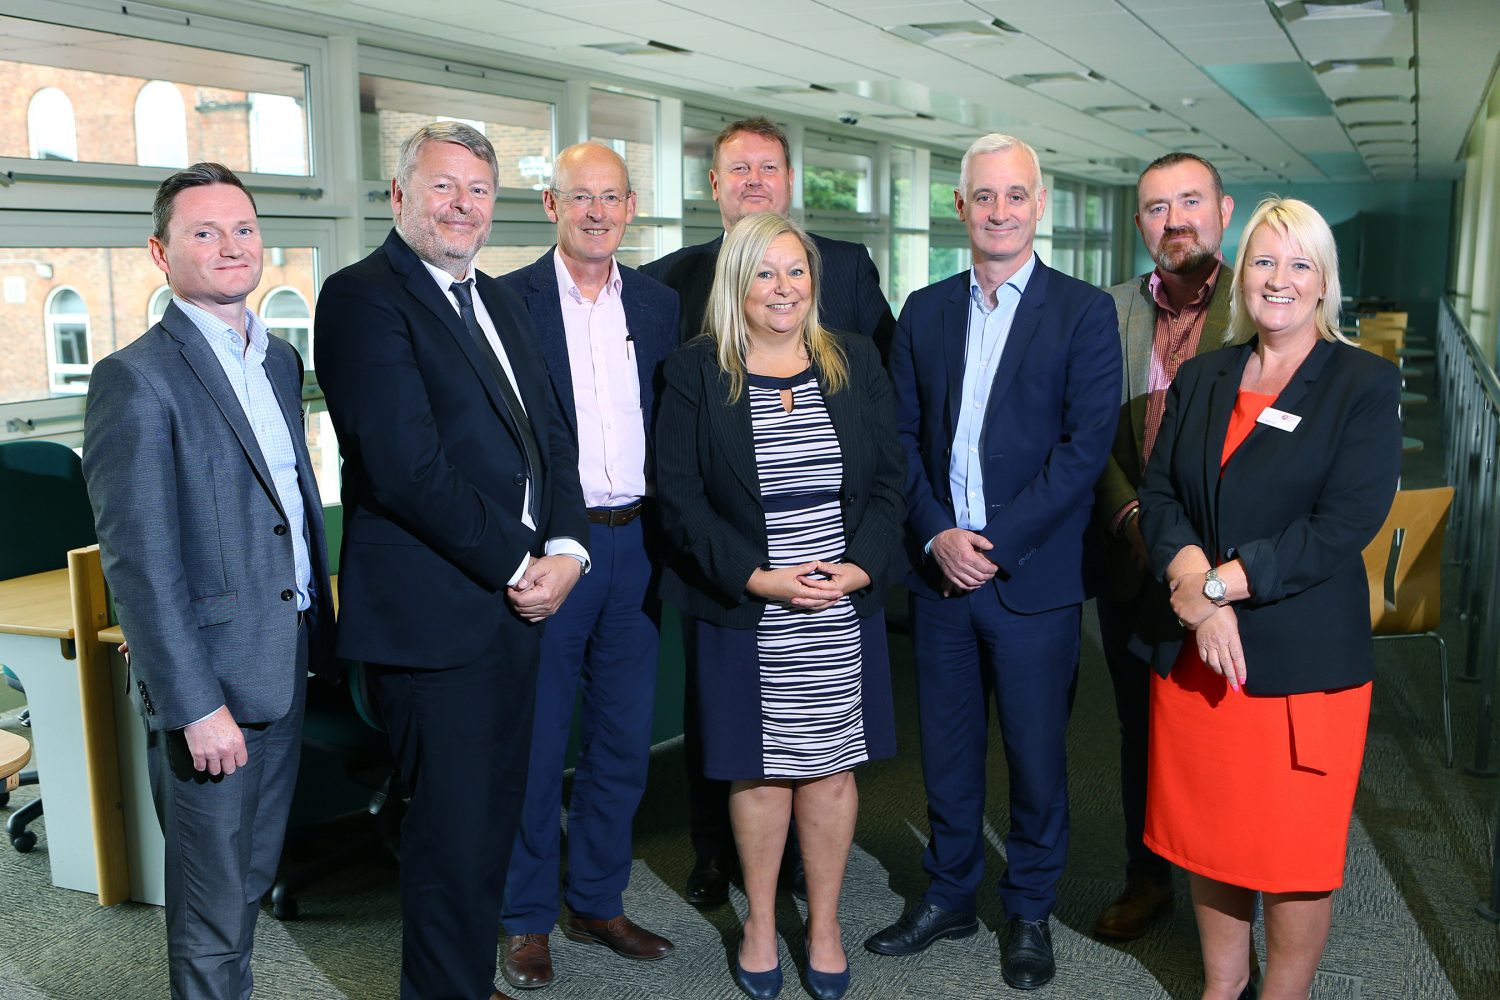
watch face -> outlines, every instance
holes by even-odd
[[[1212,601],[1222,600],[1227,592],[1227,585],[1223,580],[1213,577],[1206,580],[1203,588],[1204,596]]]

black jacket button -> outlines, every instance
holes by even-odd
[[[526,477],[524,473],[517,473],[513,478],[514,485],[519,486],[524,486],[526,481]]]
[[[291,601],[294,596],[294,591],[287,589],[282,591],[280,596],[283,601]]]
[[[276,524],[273,529],[273,533],[278,536],[284,536],[287,532],[287,526],[284,524]]]

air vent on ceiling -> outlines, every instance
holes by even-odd
[[[1018,86],[1029,87],[1064,84],[1093,83],[1104,83],[1104,77],[1090,70],[1073,71],[1047,72],[1014,75],[1005,78],[1007,82]]]
[[[1360,105],[1380,103],[1416,103],[1416,95],[1407,96],[1393,95],[1367,95],[1365,96],[1349,96],[1337,98],[1332,101],[1333,106],[1337,108]]]
[[[1167,127],[1145,128],[1135,130],[1136,134],[1151,137],[1167,135],[1180,135],[1199,134],[1201,130],[1191,126],[1178,126],[1176,127]]]
[[[1160,113],[1163,109],[1153,104],[1142,103],[1138,104],[1107,105],[1090,107],[1082,109],[1084,113],[1099,116],[1146,112]]]
[[[620,56],[655,56],[677,54],[690,54],[690,50],[654,40],[649,40],[644,43],[627,42],[599,43],[585,45],[585,47]]]
[[[749,89],[764,94],[830,93],[838,93],[837,89],[814,83],[808,84],[786,84],[757,86]]]
[[[1410,119],[1393,119],[1391,120],[1372,120],[1347,123],[1344,127],[1351,131],[1359,129],[1400,127],[1404,128],[1411,127],[1416,123]]]
[[[1415,65],[1415,59],[1398,60],[1394,57],[1364,57],[1326,60],[1311,65],[1312,72],[1319,74],[1338,72],[1351,72],[1375,69],[1412,69]]]
[[[915,43],[940,45],[951,44],[961,45],[988,42],[1003,42],[1009,35],[1021,34],[1020,30],[999,19],[973,20],[895,25],[885,29],[894,35]]]
[[[1276,5],[1275,10],[1284,22],[1293,22],[1304,18],[1326,20],[1360,17],[1385,16],[1410,13],[1409,0],[1293,0]]]

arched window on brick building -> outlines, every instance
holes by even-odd
[[[281,286],[270,291],[262,300],[259,314],[269,333],[288,341],[298,350],[305,368],[312,364],[311,315],[307,302],[300,292],[289,286]]]
[[[137,153],[137,163],[141,165],[181,168],[189,164],[185,108],[181,94],[174,84],[159,80],[149,82],[142,87],[136,98],[134,116]]]
[[[75,161],[79,158],[74,114],[71,102],[63,91],[55,87],[47,87],[39,90],[33,95],[28,107],[29,156],[34,159]]]
[[[172,298],[172,293],[169,285],[163,285],[154,291],[149,301],[147,325],[148,329],[161,321]]]
[[[65,286],[52,290],[45,303],[45,319],[50,391],[55,394],[81,394],[86,392],[91,368],[90,334],[90,320],[85,300],[74,288]]]

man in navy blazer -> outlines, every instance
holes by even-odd
[[[147,725],[151,788],[165,840],[165,906],[171,996],[196,1000],[240,1000],[252,991],[251,953],[260,902],[275,876],[298,767],[307,672],[331,660],[333,625],[321,502],[304,438],[301,405],[303,363],[290,343],[272,336],[245,304],[262,274],[262,243],[253,200],[233,173],[218,163],[198,163],[166,178],[156,194],[150,251],[174,294],[159,324],[94,367],[87,399],[83,467],[95,516],[103,566],[129,646],[130,694]]]
[[[579,471],[590,523],[587,546],[594,569],[580,581],[543,632],[526,796],[510,862],[501,917],[509,938],[502,975],[519,990],[547,986],[554,975],[548,936],[559,917],[560,829],[564,759],[576,697],[582,686],[581,743],[568,811],[567,915],[562,932],[571,939],[601,943],[629,959],[661,959],[673,949],[671,942],[636,925],[624,914],[623,897],[632,862],[632,821],[646,786],[661,617],[653,585],[654,517],[649,449],[653,430],[654,384],[664,360],[677,346],[677,296],[672,290],[616,261],[614,255],[635,212],[635,199],[624,160],[607,146],[587,141],[560,152],[541,202],[557,231],[557,244],[534,263],[499,279],[524,302],[562,414],[579,447]]]
[[[1097,479],[1109,452],[1117,423],[1121,360],[1115,311],[1106,293],[1042,265],[1032,246],[1047,198],[1035,152],[1017,138],[992,133],[974,142],[963,159],[955,206],[969,231],[974,267],[912,294],[902,312],[890,360],[900,436],[908,454],[908,523],[916,567],[910,579],[924,772],[931,837],[922,861],[931,881],[921,902],[865,944],[878,954],[912,954],[940,939],[974,934],[976,901],[984,869],[984,807],[988,693],[994,693],[1009,772],[1010,818],[1000,896],[1008,921],[1001,975],[1015,989],[1034,989],[1050,981],[1055,971],[1048,923],[1066,853],[1068,826],[1065,737],[1078,663],[1084,544]]]
[[[515,295],[472,267],[488,236],[498,170],[493,148],[483,135],[461,122],[439,122],[422,127],[403,144],[391,193],[396,226],[380,249],[325,281],[315,317],[316,367],[343,455],[344,538],[341,555],[339,655],[365,663],[411,803],[401,829],[402,1000],[493,998],[498,926],[505,874],[526,780],[540,638],[538,624],[556,611],[588,564],[587,531],[577,471],[577,453],[538,358],[527,310]]]
[[[762,116],[731,122],[715,137],[710,182],[726,234],[743,216],[769,210],[785,216],[791,207],[794,172],[790,165],[790,142],[779,126]],[[685,740],[689,787],[690,828],[696,859],[686,887],[686,900],[697,906],[718,906],[728,901],[729,875],[735,852],[728,816],[729,782],[706,780],[701,773],[697,697],[689,690],[685,706]],[[880,288],[878,272],[864,245],[810,234],[822,259],[822,277],[818,299],[820,321],[829,329],[872,336],[883,359],[887,357],[896,322]],[[723,235],[707,243],[686,247],[642,267],[640,271],[677,291],[681,304],[681,338],[684,343],[701,333]],[[794,826],[786,855],[794,866],[793,887],[798,892],[802,883]],[[685,633],[684,647],[687,658],[695,655]],[[689,685],[695,672],[689,664]]]

